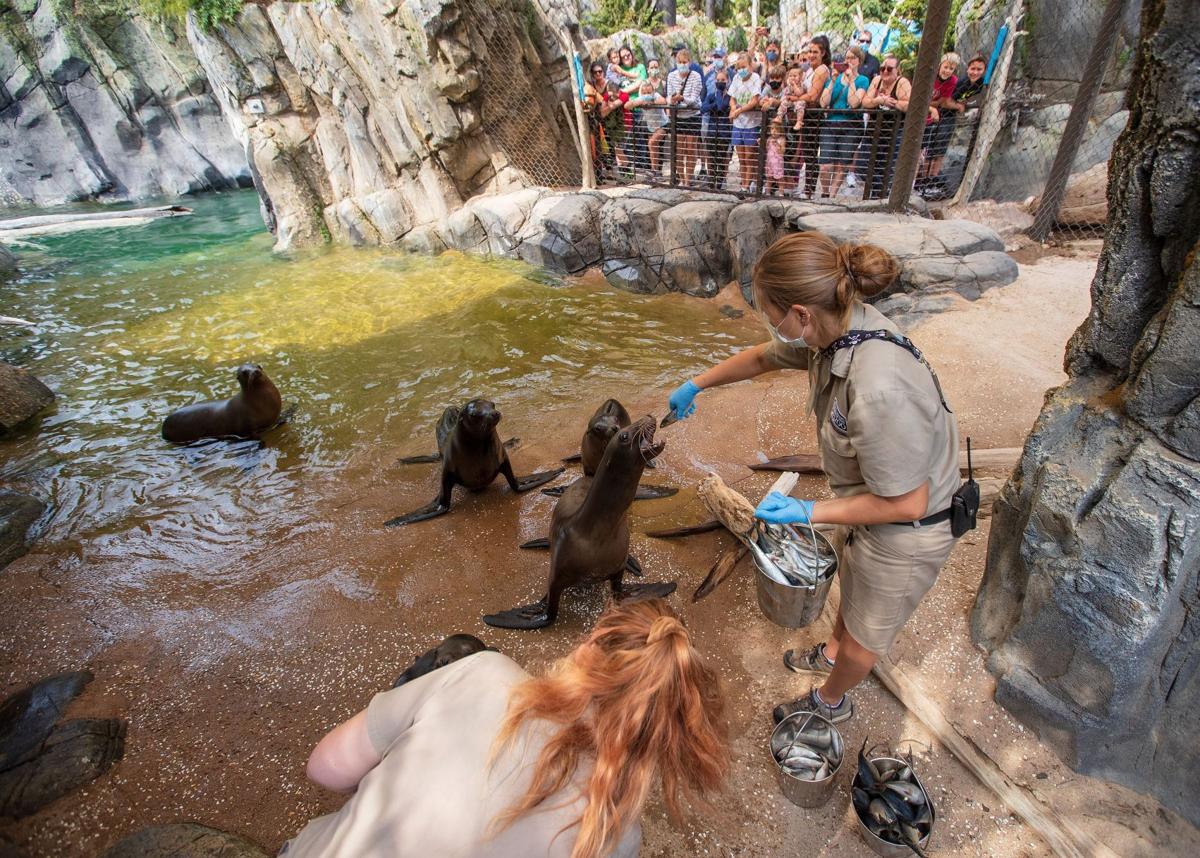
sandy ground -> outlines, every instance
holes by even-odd
[[[304,780],[306,754],[324,731],[362,707],[416,655],[449,632],[472,632],[534,669],[567,651],[604,605],[600,590],[571,595],[556,627],[537,633],[498,632],[482,626],[480,614],[532,600],[542,593],[547,556],[520,552],[516,544],[544,533],[554,501],[535,493],[515,498],[499,486],[478,495],[457,497],[452,515],[396,531],[378,526],[389,515],[424,504],[435,493],[435,468],[394,465],[398,456],[426,451],[416,443],[354,463],[313,513],[311,527],[251,561],[114,597],[104,583],[120,571],[80,556],[68,562],[35,550],[0,575],[0,689],[6,693],[45,674],[86,664],[97,677],[67,714],[125,717],[130,722],[125,757],[109,773],[30,818],[0,829],[32,856],[96,855],[124,835],[150,824],[190,820],[239,833],[274,851],[312,815],[336,809],[341,800]],[[779,794],[767,748],[770,706],[807,690],[807,682],[782,668],[782,651],[824,639],[828,620],[796,634],[762,618],[745,563],[716,593],[697,605],[688,600],[728,536],[708,534],[685,541],[663,542],[636,535],[634,546],[650,580],[678,580],[675,603],[726,683],[735,763],[729,788],[714,807],[673,828],[656,802],[644,813],[645,856],[870,855],[848,814],[849,767],[843,767],[833,799],[819,810],[800,810]],[[1124,855],[1200,855],[1200,832],[1148,798],[1072,772],[992,701],[993,684],[967,634],[967,617],[983,569],[987,523],[959,544],[938,583],[895,645],[891,656],[1017,783]],[[1045,257],[1023,267],[1020,281],[918,325],[909,332],[936,365],[963,429],[980,447],[1020,446],[1049,387],[1061,382],[1062,345],[1087,312],[1094,258]],[[701,396],[696,417],[661,433],[669,446],[651,480],[691,487],[710,468],[755,499],[772,479],[749,471],[741,463],[815,448],[813,426],[802,417],[805,385],[801,375],[776,374]],[[859,714],[844,730],[849,748],[869,740],[915,751],[919,772],[938,803],[932,851],[947,856],[1038,856],[1050,854],[1044,842],[973,778],[890,694],[870,678],[854,695]],[[508,431],[525,439],[513,455],[518,473],[543,469],[574,449],[595,396],[549,418],[506,417]],[[705,518],[691,488],[673,499],[635,504],[634,532]],[[613,391],[636,413],[662,411],[665,391]],[[798,491],[820,496],[823,483],[809,477]]]

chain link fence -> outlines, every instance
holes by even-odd
[[[839,203],[886,198],[904,117],[922,115],[925,125],[914,191],[933,207],[969,205],[983,201],[1003,206],[1008,222],[1031,226],[1081,88],[1098,90],[1077,124],[1064,194],[1051,221],[1055,236],[1092,237],[1105,221],[1106,164],[1116,138],[1127,123],[1126,101],[1137,34],[1140,0],[954,0],[944,47],[947,76],[937,78],[929,110],[898,97],[910,86],[925,6],[910,3],[920,20],[863,21],[830,2],[808,5],[805,33],[767,20],[769,36],[712,27],[684,20],[684,28],[653,36],[628,32],[589,41],[543,31],[579,54],[569,79],[558,81],[553,94],[563,121],[550,130],[515,113],[482,117],[501,126],[499,135],[517,155],[525,172],[538,183],[560,186],[595,184],[652,184]],[[771,76],[778,72],[785,95],[798,86],[809,94],[803,103],[763,100],[748,112],[756,121],[730,122],[705,106],[719,82],[713,60],[723,59],[727,94],[737,79],[733,50],[750,57],[766,100]],[[688,46],[703,86],[699,102],[674,103],[668,83],[676,43]],[[845,99],[843,93],[851,48],[868,50],[862,95]],[[513,75],[500,69],[483,82],[489,100],[512,101]],[[576,137],[563,163],[546,163],[549,147],[535,144],[551,135]],[[811,68],[824,65],[830,101],[813,98]],[[821,35],[829,39],[829,56],[814,64],[809,53]],[[1121,10],[1115,34],[1103,28],[1115,2]],[[896,66],[896,80],[880,79],[873,64]],[[508,0],[520,26],[521,0]],[[823,15],[836,22],[836,29],[823,30]],[[609,49],[632,48],[610,61]],[[1093,79],[1089,79],[1089,63],[1102,70]],[[793,44],[775,36],[789,31]]]

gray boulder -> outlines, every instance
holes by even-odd
[[[659,218],[659,236],[663,249],[663,279],[672,290],[703,297],[711,297],[721,290],[732,278],[726,229],[726,223],[734,204],[728,201],[684,202],[665,210]]]
[[[18,268],[16,258],[14,255],[6,246],[0,245],[0,283],[10,279],[17,273]]]
[[[972,637],[989,653],[988,666],[996,675],[996,697],[1078,769],[1144,791],[1200,825],[1200,797],[1195,788],[1200,759],[1195,726],[1200,697],[1200,314],[1200,262],[1195,251],[1200,237],[1200,117],[1179,93],[1200,86],[1200,66],[1175,63],[1156,47],[1176,43],[1183,52],[1200,53],[1200,9],[1193,0],[1167,0],[1143,21],[1158,30],[1144,34],[1138,52],[1143,68],[1131,107],[1140,122],[1121,137],[1109,164],[1109,216],[1088,318],[1067,344],[1067,382],[1049,395],[1013,475],[996,503],[985,571],[972,618]]]
[[[149,827],[123,839],[104,853],[103,858],[267,858],[267,853],[251,842],[237,835],[193,823],[177,823]]]
[[[0,361],[0,433],[11,431],[54,402],[55,397],[52,391],[32,374],[26,370]]]
[[[18,493],[0,490],[0,570],[27,552],[29,532],[34,523],[40,518],[46,509],[46,505],[36,498]]]

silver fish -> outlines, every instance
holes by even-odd
[[[835,561],[832,551],[823,543],[815,540],[815,533],[810,534],[801,529],[772,524],[760,523],[750,538],[750,548],[760,568],[770,577],[780,583],[792,586],[813,586],[829,574]]]

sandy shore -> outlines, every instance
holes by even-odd
[[[420,652],[447,633],[473,632],[528,666],[536,667],[565,652],[604,605],[601,591],[569,595],[557,626],[538,633],[499,632],[482,626],[480,614],[537,598],[549,567],[545,555],[518,551],[517,542],[544,534],[554,500],[535,494],[514,498],[502,487],[457,498],[452,514],[432,522],[385,532],[380,521],[425,503],[435,493],[435,468],[394,464],[407,450],[383,450],[357,461],[329,489],[305,531],[251,560],[215,570],[204,580],[179,575],[133,596],[107,594],[104,581],[121,571],[110,562],[50,563],[36,550],[0,574],[0,642],[6,655],[0,678],[5,693],[50,672],[87,665],[98,677],[71,708],[69,715],[122,716],[130,721],[125,758],[99,780],[3,832],[31,855],[96,855],[121,837],[150,824],[190,820],[239,833],[274,851],[312,815],[336,809],[341,799],[305,782],[307,752],[325,730],[362,707]],[[710,534],[671,544],[634,536],[648,580],[678,580],[674,601],[726,682],[736,760],[729,790],[713,807],[674,829],[656,802],[645,813],[645,856],[870,855],[848,817],[848,766],[829,805],[809,812],[792,806],[778,793],[766,747],[770,707],[807,689],[805,680],[782,669],[781,652],[823,639],[828,622],[794,634],[766,622],[755,604],[752,578],[744,564],[715,594],[697,605],[688,600],[728,535]],[[893,649],[892,657],[1011,777],[1124,855],[1200,854],[1200,833],[1149,798],[1072,772],[991,700],[993,685],[967,635],[967,616],[983,569],[987,525],[961,541],[935,587]],[[964,431],[981,447],[1020,446],[1048,388],[1060,382],[1063,344],[1087,312],[1094,258],[1048,257],[1023,267],[1020,281],[915,326],[909,333],[935,364]],[[755,499],[772,480],[742,466],[761,457],[816,451],[812,424],[802,416],[806,386],[800,375],[781,373],[701,396],[696,417],[661,433],[669,447],[650,481],[690,487],[710,469]],[[915,750],[919,771],[939,804],[932,850],[941,855],[1037,856],[1050,854],[1044,842],[961,767],[892,696],[870,679],[854,696],[859,715],[846,726],[847,747],[875,741]],[[508,431],[524,439],[513,455],[518,474],[543,469],[574,449],[595,396],[547,418],[506,417]],[[702,518],[693,490],[673,499],[635,504],[634,532]],[[662,412],[666,391],[619,390],[632,413]],[[826,490],[818,479],[805,479],[799,491],[819,496]]]

